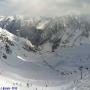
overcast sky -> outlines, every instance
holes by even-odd
[[[84,13],[85,14],[89,14],[90,12],[90,0],[0,0],[0,15],[21,15],[36,16],[59,16],[69,14],[80,14]]]

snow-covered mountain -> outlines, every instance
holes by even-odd
[[[11,87],[14,86],[18,88],[18,90],[90,90],[90,84],[89,86],[90,80],[90,50],[89,52],[90,46],[90,34],[89,36],[90,30],[89,31],[90,26],[89,17],[88,19],[83,17],[77,16],[71,16],[47,18],[35,18],[15,17],[5,17],[1,16],[0,19],[0,70],[0,83],[1,87],[6,85]]]
[[[83,42],[88,43],[90,42],[90,18],[87,16],[66,16],[60,17],[44,18],[33,18],[18,16],[12,17],[14,16],[10,17],[2,17],[4,16],[0,17],[0,27],[6,29],[12,33],[18,36],[25,37],[23,38],[28,38],[32,43],[33,44],[36,46],[38,46],[46,43],[47,42],[48,42],[54,46],[55,43],[60,43],[58,44],[62,47],[76,46],[85,43]],[[57,44],[56,46],[58,46]]]

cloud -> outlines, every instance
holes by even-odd
[[[54,16],[58,15],[59,17],[59,15],[72,14],[70,13],[74,14],[72,13],[77,14],[83,14],[81,13],[89,14],[90,12],[89,13],[90,4],[90,0],[0,0],[0,14],[3,15],[21,15],[36,16]]]

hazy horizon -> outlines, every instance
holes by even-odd
[[[90,6],[90,0],[0,0],[0,15],[8,16],[9,14],[9,16],[18,15],[32,16],[36,17],[37,16],[60,16],[72,14],[80,15],[81,14],[90,14],[89,10]]]

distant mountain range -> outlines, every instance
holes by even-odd
[[[0,27],[4,29],[6,29],[10,32],[20,37],[22,37],[26,38],[31,41],[32,44],[36,46],[37,46],[37,47],[49,42],[52,46],[52,48],[57,48],[58,46],[63,47],[73,47],[77,45],[80,45],[84,43],[89,43],[90,41],[90,20],[89,16],[70,16],[54,17],[50,17],[46,18],[42,17],[38,18],[34,18],[19,16],[12,16],[4,17],[6,16],[1,16],[0,19]]]

